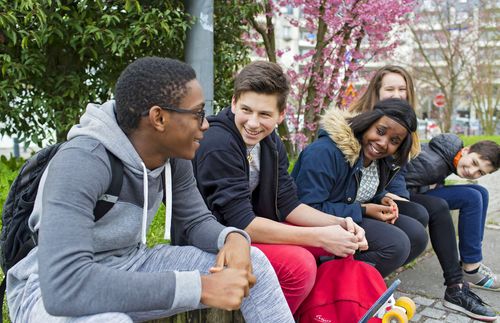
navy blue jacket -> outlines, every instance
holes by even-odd
[[[400,170],[394,177],[387,186],[386,189],[389,192],[404,198],[409,199],[410,199],[410,194],[406,186],[405,174],[407,173],[407,166],[408,164],[404,165],[406,166],[402,166]]]
[[[361,203],[355,201],[362,174],[363,160],[360,143],[353,133],[345,119],[348,113],[337,110],[331,110],[323,119],[323,128],[319,133],[318,139],[312,143],[301,153],[292,173],[298,188],[298,195],[302,202],[326,213],[341,217],[352,217],[355,222],[360,223],[362,219]],[[380,182],[376,195],[371,202],[378,203],[387,193],[386,187],[396,175],[399,169],[393,162],[393,158],[389,157],[378,161],[378,167]]]
[[[288,160],[285,148],[278,135],[274,132],[261,141],[261,152],[259,184],[252,194],[249,188],[249,167],[246,146],[234,122],[234,115],[228,107],[217,115],[209,117],[210,128],[204,133],[204,137],[193,161],[193,167],[199,189],[207,205],[222,224],[239,228],[244,230],[256,216],[264,217],[280,222],[284,221],[290,212],[300,204],[296,191],[296,187],[288,172]]]

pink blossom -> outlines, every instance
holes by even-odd
[[[289,97],[289,103],[286,110],[288,123],[294,128],[289,139],[299,149],[309,142],[318,128],[318,123],[303,120],[315,120],[326,109],[333,106],[345,108],[354,100],[354,96],[345,94],[348,84],[352,84],[358,77],[358,72],[367,61],[390,54],[398,44],[399,38],[388,38],[396,26],[408,23],[408,15],[416,5],[416,0],[269,0],[272,10],[267,16],[280,15],[287,20],[290,25],[317,35],[320,19],[326,24],[327,30],[323,40],[314,39],[314,44],[318,41],[326,42],[319,57],[315,57],[316,49],[312,49],[293,56],[294,63],[286,70],[292,86]],[[258,55],[266,55],[259,33],[253,32],[246,39]],[[302,9],[300,18],[280,13],[281,6],[289,6]],[[275,48],[276,56],[280,58],[289,48]],[[362,39],[362,46],[357,47],[358,39]]]

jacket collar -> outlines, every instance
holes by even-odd
[[[361,150],[361,144],[355,136],[347,120],[346,119],[354,117],[356,114],[349,112],[346,110],[341,110],[336,108],[332,108],[325,113],[320,122],[321,126],[328,135],[337,145],[344,155],[347,162],[353,167],[360,156]]]

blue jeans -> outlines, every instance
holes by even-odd
[[[488,191],[483,186],[472,184],[456,185],[444,186],[427,191],[425,194],[442,198],[447,201],[450,210],[459,209],[459,215],[458,232],[459,238],[459,251],[462,262],[467,263],[476,263],[482,261],[482,243],[489,199]]]

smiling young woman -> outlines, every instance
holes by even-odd
[[[398,99],[389,99],[378,102],[372,111],[356,115],[341,110],[332,110],[324,115],[321,122],[322,126],[318,139],[304,149],[295,165],[292,175],[295,179],[301,201],[327,213],[351,217],[365,230],[369,248],[354,257],[357,259],[373,263],[382,275],[386,276],[399,267],[415,258],[424,250],[427,243],[427,235],[422,224],[406,215],[404,211],[399,209],[399,205],[388,196],[385,188],[397,173],[400,166],[406,163],[412,146],[412,135],[416,130],[416,117],[414,111],[406,101]]]

